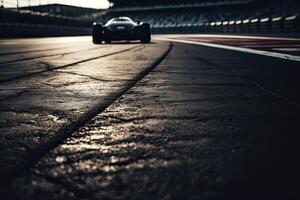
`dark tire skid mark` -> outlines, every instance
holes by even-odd
[[[139,46],[136,46],[119,51],[114,52],[106,54],[99,56],[94,57],[82,60],[73,63],[69,63],[69,64],[56,67],[53,68],[53,67],[46,66],[46,68],[47,69],[36,72],[29,73],[13,77],[6,79],[0,80],[0,83],[3,83],[12,81],[24,78],[27,78],[36,75],[51,71],[52,71],[65,68],[79,64],[90,61],[105,57],[106,57],[117,54],[132,50],[133,49],[140,47],[142,45],[137,45]],[[43,64],[45,64],[44,62]]]
[[[8,196],[7,190],[12,183],[19,177],[25,175],[27,171],[31,169],[36,163],[50,151],[59,145],[65,140],[87,123],[93,118],[103,111],[118,99],[129,90],[138,82],[141,80],[161,63],[169,54],[172,49],[173,45],[171,42],[168,49],[154,62],[149,66],[142,71],[134,78],[130,81],[127,82],[128,84],[121,88],[114,94],[107,98],[106,102],[98,104],[93,107],[88,111],[79,117],[77,120],[70,123],[59,129],[54,136],[50,140],[40,144],[37,148],[31,150],[24,159],[24,162],[20,163],[13,168],[9,173],[1,175],[2,180],[0,184],[0,196]],[[137,48],[137,46],[129,49]],[[123,52],[128,50],[128,49],[121,51]]]

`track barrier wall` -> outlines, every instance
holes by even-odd
[[[290,16],[286,17],[262,18],[246,19],[242,20],[222,21],[209,22],[200,24],[190,24],[182,25],[156,26],[152,27],[152,33],[159,34],[169,34],[174,33],[178,34],[191,33],[214,33],[237,34],[270,34],[268,35],[275,34],[292,34],[300,36],[300,30],[299,25],[300,25],[298,16]]]
[[[75,18],[56,15],[48,14],[37,13],[25,12],[14,10],[0,9],[0,38],[28,37],[38,37],[61,36],[70,36],[89,35],[91,32],[91,22],[87,21],[83,21]]]

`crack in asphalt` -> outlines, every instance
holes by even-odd
[[[14,55],[17,54],[27,53],[42,52],[48,51],[59,50],[68,48],[73,47],[78,47],[76,46],[80,47],[82,45],[80,44],[76,44],[72,45],[68,45],[60,47],[53,48],[39,49],[30,50],[18,51],[8,52],[4,53],[0,53],[0,56]]]
[[[57,48],[44,49],[38,50],[32,50],[26,51],[12,52],[4,53],[0,53],[0,56],[12,55],[16,54],[29,53],[40,52],[47,51],[58,50],[67,48],[72,46],[73,45],[65,47]]]
[[[90,75],[87,75],[74,72],[60,71],[59,70],[56,72],[60,73],[64,73],[69,74],[76,75],[89,78],[93,80],[104,82],[116,82],[120,80],[110,80],[97,78]]]
[[[167,57],[172,49],[173,45],[171,42],[168,49],[155,61],[135,76],[137,77],[132,80],[126,83],[129,83],[119,89],[116,93],[111,95],[106,101],[94,106],[88,111],[77,118],[77,120],[67,123],[56,132],[60,134],[56,134],[47,141],[42,142],[37,148],[27,153],[26,159],[24,157],[24,162],[18,164],[7,173],[3,175],[0,187],[4,189],[0,193],[5,192],[5,188],[9,187],[17,178],[25,174],[29,170],[43,157],[50,151],[59,145],[65,140],[91,120],[100,113],[104,111],[108,107],[118,99],[155,68]],[[139,47],[140,45],[124,50],[118,52],[123,52]],[[116,52],[105,55],[106,56],[116,54]],[[105,56],[87,59],[90,60],[97,59],[97,58]],[[80,61],[80,63],[84,61]],[[78,62],[75,63],[78,64]]]
[[[98,78],[88,75],[78,73],[74,72],[70,72],[57,70],[58,73],[62,73],[76,75],[89,78],[93,80],[104,82],[112,82],[127,81],[132,81],[134,80],[126,79],[119,79],[115,80],[111,79],[102,79]]]
[[[114,55],[128,51],[129,51],[136,48],[140,47],[142,45],[136,45],[138,46],[131,47],[123,50],[110,53],[99,56],[94,57],[82,60],[72,63],[71,63],[64,65],[49,69],[43,70],[37,72],[33,72],[17,76],[6,79],[0,80],[0,83],[3,83],[12,81],[20,79],[29,77],[40,74],[51,71],[55,71],[56,70],[65,68],[79,64],[90,61],[113,55]]]
[[[33,57],[24,58],[13,60],[8,61],[0,62],[0,65],[5,64],[7,64],[19,62],[31,60],[42,58],[52,57],[56,56],[60,56],[60,55],[62,56],[71,54],[79,52],[78,51],[77,49],[76,51],[72,51],[64,53],[55,53],[57,54],[44,55]],[[86,51],[97,49],[101,49],[98,47],[94,47],[92,48],[82,49]]]
[[[43,83],[42,84],[46,86],[49,86],[53,88],[57,88],[66,87],[72,85],[78,84],[85,83],[89,82],[89,80],[83,80],[85,81],[79,80],[81,81],[76,81],[63,83],[59,84]]]
[[[46,70],[49,71],[51,69],[53,69],[52,65],[46,62],[42,61],[40,62],[38,62],[46,66]]]
[[[105,82],[116,82],[121,80],[113,80],[101,79],[88,75],[73,72],[61,71],[59,70],[62,68],[58,68],[60,69],[54,67],[50,64],[46,62],[39,62],[46,66],[46,68],[45,72],[48,71],[54,71],[54,70],[59,73],[63,73],[76,75],[89,78],[93,80]],[[35,87],[33,88],[27,88],[16,93],[11,95],[9,95],[5,97],[0,99],[0,101],[4,101],[9,99],[19,97],[24,94],[29,92],[33,89],[37,89]],[[63,85],[53,85],[45,83],[42,83],[43,85],[52,87],[57,88],[55,87],[67,86],[71,84],[75,84],[73,83],[75,82]],[[123,81],[132,81],[130,80],[124,79]],[[83,82],[79,82],[82,83],[84,83]],[[1,79],[0,81],[1,83]],[[85,82],[87,81],[83,81]]]
[[[147,115],[149,116],[138,117],[125,119],[125,118],[113,116],[106,116],[103,118],[110,118],[118,120],[122,123],[127,123],[136,121],[151,120],[155,119],[158,120],[196,120],[207,121],[211,119],[215,119],[216,117],[199,116],[201,117],[197,116],[199,115],[191,116],[179,116],[161,115]]]

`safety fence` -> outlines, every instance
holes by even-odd
[[[300,30],[299,25],[300,25],[298,16],[289,16],[285,17],[263,18],[246,19],[242,20],[222,21],[209,22],[205,23],[195,24],[168,25],[162,26],[156,26],[152,27],[152,33],[162,34],[177,33],[181,34],[188,33],[217,33],[240,34],[281,34],[288,33],[299,34]]]

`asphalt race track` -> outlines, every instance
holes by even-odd
[[[189,199],[297,199],[299,182],[300,84],[300,66],[298,61],[207,46],[172,41],[172,36],[156,37],[151,44],[141,44],[137,42],[93,45],[90,37],[68,37],[0,40],[0,189],[0,199]],[[231,46],[240,42],[240,37],[230,41]],[[209,43],[215,43],[211,37]]]

